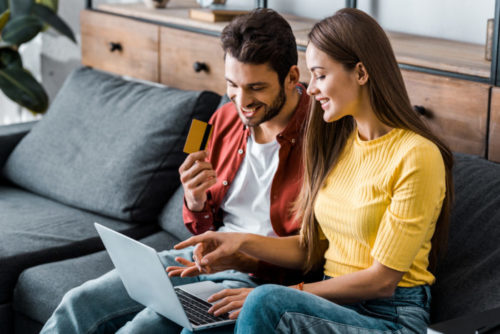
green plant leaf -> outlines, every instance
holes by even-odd
[[[22,68],[23,64],[22,63],[22,59],[18,51],[14,50],[10,48],[0,48],[0,69],[12,67]]]
[[[38,3],[46,6],[53,10],[56,14],[58,10],[58,0],[36,0],[36,3]]]
[[[0,31],[2,31],[2,30],[8,21],[10,17],[10,10],[8,9],[4,11],[3,12],[0,16]]]
[[[2,36],[3,40],[12,44],[19,45],[26,42],[30,40],[34,37],[42,30],[43,24],[38,18],[31,16],[22,16],[16,17],[10,20],[4,28],[2,32]]]
[[[10,99],[34,112],[41,113],[45,112],[48,106],[48,97],[44,89],[30,73],[22,68],[14,67],[0,69],[0,88]]]
[[[8,0],[10,7],[12,15],[12,17],[16,17],[21,16],[28,15],[31,11],[34,0]]]
[[[37,17],[42,21],[50,25],[56,30],[62,34],[67,37],[75,43],[76,43],[75,37],[70,27],[58,16],[51,9],[46,6],[38,4],[33,4],[33,14]]]

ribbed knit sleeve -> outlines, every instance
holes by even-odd
[[[435,224],[440,212],[445,194],[445,169],[440,151],[433,145],[421,145],[413,148],[404,156],[394,174],[392,199],[383,216],[380,225],[371,254],[375,259],[384,265],[393,269],[404,272],[408,271],[418,253],[434,232]]]

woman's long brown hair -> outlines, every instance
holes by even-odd
[[[432,247],[429,259],[432,272],[442,251],[446,248],[450,211],[453,199],[453,190],[452,173],[453,157],[449,148],[435,135],[428,128],[411,106],[402,76],[389,41],[385,33],[375,20],[365,13],[357,9],[347,8],[338,11],[332,16],[316,23],[309,35],[309,42],[336,61],[341,63],[348,70],[353,70],[356,64],[360,62],[365,66],[369,76],[367,84],[371,105],[378,119],[388,126],[412,131],[433,142],[439,148],[444,162],[446,175],[446,194],[431,243]],[[312,100],[312,109],[306,126],[307,128],[304,143],[304,183],[295,206],[298,218],[302,220],[301,243],[307,250],[307,261],[304,269],[308,271],[318,266],[321,262],[324,250],[319,247],[319,232],[314,213],[314,205],[317,195],[325,180],[334,167],[348,140],[355,127],[355,120],[349,116],[330,123],[324,122],[318,101]]]

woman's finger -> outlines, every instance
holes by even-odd
[[[210,304],[211,303],[215,302],[223,298],[241,293],[241,290],[239,289],[224,289],[210,296],[207,300]]]
[[[200,275],[201,273],[198,269],[198,268],[194,266],[195,267],[189,267],[191,268],[184,269],[181,275],[182,278],[187,277],[191,277]]]
[[[231,301],[224,305],[225,306],[220,307],[216,310],[212,311],[215,316],[219,316],[225,314],[234,310],[240,309],[243,305],[243,301],[239,300],[235,300],[237,301]]]
[[[241,307],[240,309],[236,310],[233,312],[229,314],[229,319],[233,320],[237,319],[241,311]]]
[[[176,277],[181,275],[184,270],[184,268],[182,268],[178,267],[180,268],[176,269],[167,270],[169,278],[170,277]]]
[[[176,256],[175,261],[184,266],[190,267],[195,265],[195,263],[191,261],[181,257],[177,257]]]

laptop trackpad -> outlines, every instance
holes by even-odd
[[[200,282],[193,283],[177,286],[179,288],[201,299],[206,301],[210,296],[224,289],[224,286],[221,284],[217,284],[211,281],[204,281]]]

